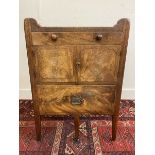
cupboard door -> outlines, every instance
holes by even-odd
[[[75,73],[74,66],[75,48],[72,46],[51,46],[37,46],[33,48],[33,50],[35,57],[35,65],[36,81],[41,82],[75,82]]]
[[[108,82],[106,83],[112,84],[116,82],[117,80],[117,74],[119,65],[119,61],[120,57],[121,46],[117,45],[104,45],[94,46],[89,45],[85,46],[81,46],[77,49],[79,49],[80,64],[79,71],[79,82],[96,82],[103,83]]]

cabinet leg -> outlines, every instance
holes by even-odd
[[[36,115],[38,116],[35,116],[35,124],[36,136],[36,140],[39,141],[41,140],[41,120],[40,115]]]
[[[114,141],[116,139],[117,127],[117,122],[118,116],[117,115],[113,115],[112,118],[112,140]]]
[[[74,122],[75,130],[75,134],[74,141],[78,141],[79,139],[79,125],[80,119],[79,121],[79,116],[74,116]]]

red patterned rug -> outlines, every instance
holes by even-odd
[[[34,116],[34,113],[32,109],[32,100],[20,100],[19,103],[20,110],[19,111],[20,128],[19,131],[19,147],[20,155],[135,155],[135,150],[134,129],[135,129],[134,125],[135,119],[134,115],[135,103],[133,100],[121,100],[121,106],[118,124],[118,128],[116,141],[111,141],[111,116],[95,116],[93,115],[89,117],[87,116],[82,116],[80,120],[81,120],[80,127],[80,140],[77,144],[73,142],[74,128],[73,119],[71,116],[57,117],[59,116],[45,117],[42,118],[42,130],[41,134],[42,134],[41,142],[37,142],[35,139]]]

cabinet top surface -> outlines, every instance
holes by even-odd
[[[27,18],[23,21],[26,22],[28,21],[31,27],[31,31],[34,32],[88,32],[86,31],[91,32],[102,31],[117,32],[121,32],[123,31],[123,27],[125,23],[129,23],[129,20],[125,18],[123,18],[117,21],[117,22],[114,26],[110,27],[44,27],[38,24],[38,23],[35,19],[31,18]]]

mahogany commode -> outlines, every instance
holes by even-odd
[[[126,19],[122,19],[117,22],[117,24],[112,27],[41,27],[33,18],[26,18],[24,21],[24,25],[28,60],[30,77],[32,96],[35,115],[36,136],[39,141],[41,137],[41,115],[70,115],[74,116],[75,132],[75,139],[79,139],[79,116],[83,114],[85,115],[96,114],[107,114],[112,116],[112,139],[115,140],[116,136],[117,121],[118,117],[122,87],[123,78],[129,31],[129,21]]]

